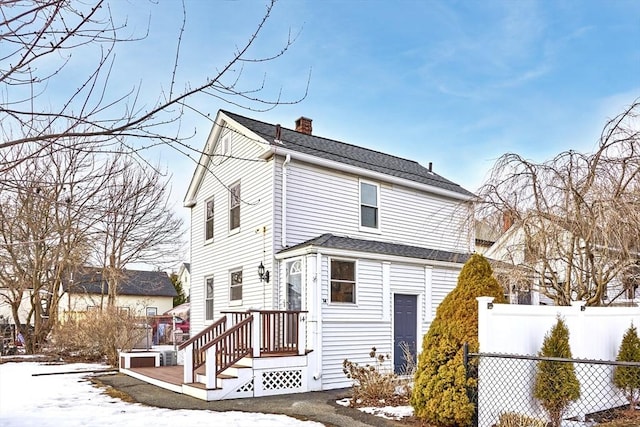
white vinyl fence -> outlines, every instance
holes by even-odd
[[[545,336],[555,324],[559,315],[563,319],[569,330],[572,355],[574,359],[583,359],[615,361],[624,334],[631,324],[640,327],[640,307],[585,307],[583,302],[577,302],[570,306],[541,306],[494,304],[492,297],[479,297],[478,301],[479,307],[479,323],[478,334],[481,354],[538,355]],[[501,412],[512,412],[539,417],[543,411],[533,396],[533,385],[536,372],[535,364],[531,364],[527,372],[514,372],[499,364],[482,362],[480,357],[478,400],[480,427],[496,422]],[[612,381],[612,369],[600,370],[598,374],[580,369],[576,369],[581,391],[581,398],[569,410],[566,416],[581,420],[586,415],[577,409],[588,407],[590,411],[598,411],[610,408],[612,403],[610,399],[601,403],[594,394],[594,389],[601,393],[603,385],[616,397],[617,404],[625,404],[626,400],[614,387]],[[510,392],[506,394],[499,384],[509,384]],[[514,394],[524,398],[513,399]],[[493,420],[487,424],[481,420]]]

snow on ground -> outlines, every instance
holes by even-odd
[[[88,374],[82,373],[36,376],[32,374],[104,369],[103,365],[83,364],[44,365],[32,362],[9,362],[0,365],[0,425],[4,427],[25,427],[29,426],[56,427],[62,426],[71,427],[90,426],[95,427],[112,427],[116,425],[136,426],[151,425],[159,427],[174,427],[180,425],[211,425],[213,421],[216,425],[244,427],[248,426],[263,427],[281,426],[286,427],[319,427],[323,424],[310,421],[302,421],[283,415],[237,412],[218,412],[203,410],[177,410],[149,407],[138,404],[127,403],[102,393],[103,389],[95,387],[85,378]]]
[[[395,420],[399,420],[405,417],[413,416],[413,408],[410,406],[399,406],[395,407],[389,406],[384,407],[368,407],[356,408],[359,410],[366,413],[372,414],[379,417]],[[346,398],[336,401],[337,404],[347,407],[350,405],[350,398]]]

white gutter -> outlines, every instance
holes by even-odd
[[[374,171],[360,167],[349,165],[344,163],[326,159],[284,148],[271,145],[259,158],[267,159],[272,155],[285,155],[291,158],[330,169],[338,170],[356,175],[403,186],[416,189],[438,195],[463,201],[471,201],[475,200],[475,195],[467,195],[438,187],[421,183],[407,179],[397,177],[383,173]]]
[[[291,160],[291,156],[288,152],[282,166],[282,199],[281,203],[282,207],[281,216],[281,244],[282,248],[287,248],[287,171],[287,166]]]

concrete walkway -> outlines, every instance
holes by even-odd
[[[350,389],[345,389],[256,398],[238,399],[206,402],[192,397],[172,392],[149,384],[122,374],[115,374],[96,377],[100,382],[128,395],[135,401],[146,405],[174,409],[197,409],[217,411],[234,411],[255,412],[287,415],[298,419],[316,421],[331,427],[396,427],[404,425],[398,422],[367,414],[355,409],[345,407],[335,404],[336,400],[350,396]]]

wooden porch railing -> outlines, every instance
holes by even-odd
[[[213,354],[215,354],[215,375],[219,374],[247,355],[252,354],[253,350],[251,343],[251,329],[253,317],[249,316],[239,323],[234,325],[210,342],[203,346],[201,350],[206,352],[209,349],[213,349]]]
[[[178,348],[180,350],[187,348],[191,345],[192,363],[192,370],[195,376],[195,371],[206,363],[206,349],[203,349],[207,344],[215,339],[215,337],[220,335],[226,331],[226,316],[223,316],[211,325],[193,337],[181,344]]]
[[[244,357],[250,355],[254,357],[284,355],[300,355],[306,352],[304,341],[306,328],[300,328],[302,317],[306,312],[294,311],[262,310],[251,310],[242,312],[223,312],[223,316],[210,326],[179,346],[180,350],[185,349],[185,368],[184,383],[194,382],[196,370],[205,365],[207,373],[207,386],[215,387],[214,380],[216,376]],[[232,325],[227,326],[227,321],[230,317]],[[215,375],[209,376],[215,370]],[[260,343],[256,347],[253,343]]]
[[[305,312],[295,311],[277,311],[259,311],[261,328],[260,329],[260,351],[261,355],[288,354],[298,354],[299,348],[299,327],[300,315]]]

